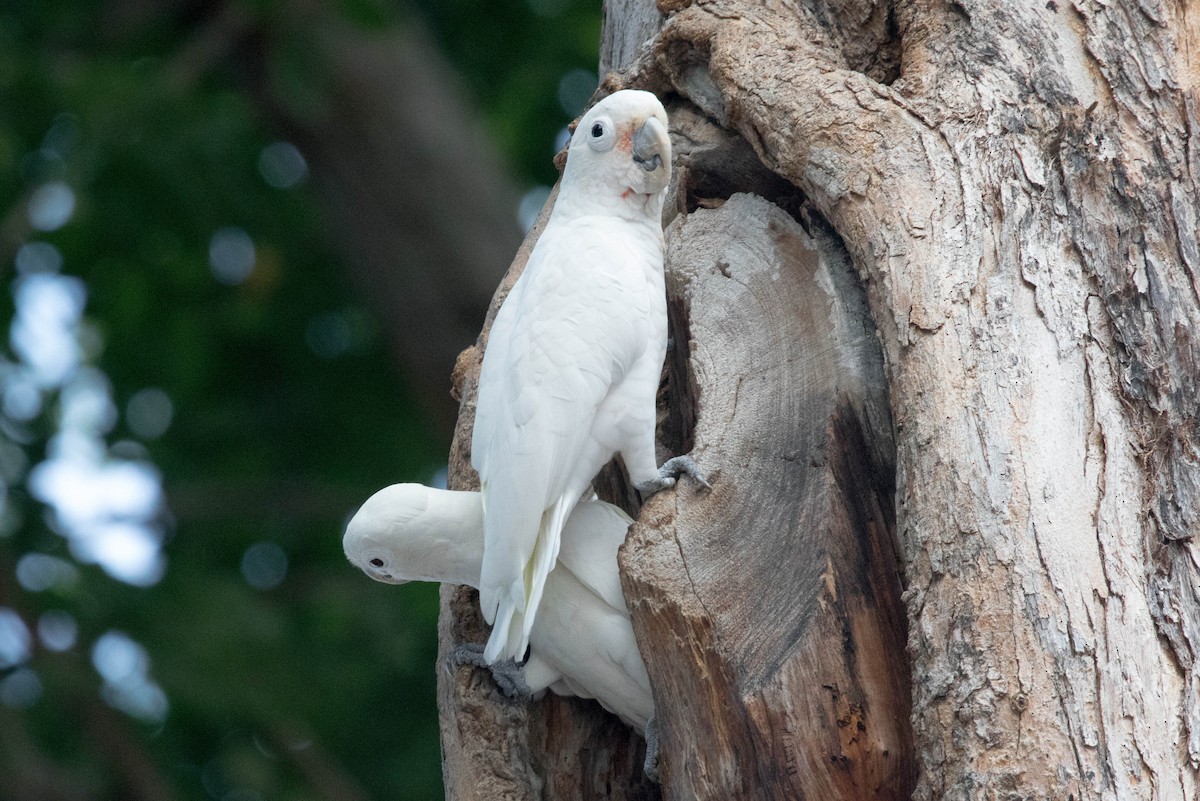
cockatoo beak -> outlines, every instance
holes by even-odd
[[[653,172],[663,167],[664,156],[669,159],[670,147],[669,137],[665,127],[656,117],[649,117],[638,129],[632,137],[632,156],[635,163],[642,169],[648,172]]]

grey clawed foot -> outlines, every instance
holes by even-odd
[[[690,455],[682,455],[671,458],[660,467],[657,478],[634,486],[644,495],[652,494],[675,485],[679,476],[686,474],[705,489],[711,489],[711,485]]]
[[[489,667],[484,658],[484,644],[469,643],[458,646],[446,658],[447,667],[451,668],[466,665],[470,665],[478,667]]]
[[[506,697],[513,699],[528,699],[532,697],[533,693],[524,679],[524,674],[522,666],[517,664],[514,659],[508,659],[489,665],[494,681]]]
[[[496,685],[506,697],[514,699],[529,699],[533,694],[525,680],[522,666],[517,664],[515,660],[510,659],[490,664],[484,659],[484,645],[471,643],[458,646],[447,658],[448,667],[467,665],[484,668],[490,672]]]
[[[659,739],[656,718],[651,718],[648,722],[645,732],[646,746],[646,755],[644,765],[644,772],[647,778],[656,784],[660,783],[660,779],[658,767],[659,755]]]

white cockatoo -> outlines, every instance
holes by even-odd
[[[616,554],[632,521],[620,508],[595,500],[579,503],[570,514],[563,529],[558,565],[547,575],[544,590],[545,609],[531,629],[529,656],[521,667],[490,666],[501,688],[511,695],[535,695],[547,689],[561,695],[592,698],[644,735],[654,714],[650,682],[635,639],[620,584]],[[342,541],[348,560],[376,581],[395,584],[416,580],[465,584],[478,588],[484,559],[484,516],[480,493],[438,490],[415,484],[398,484],[382,489],[370,498],[350,520]],[[647,759],[649,774],[654,777],[656,744],[651,730]],[[483,665],[469,646],[456,661]]]
[[[493,629],[485,651],[485,660],[520,659],[529,642],[547,576],[555,565],[563,524],[604,463],[620,453],[634,485],[645,493],[671,486],[682,471],[703,480],[690,457],[677,457],[658,469],[655,456],[655,399],[667,341],[661,214],[672,163],[665,110],[653,93],[623,89],[603,99],[583,116],[573,134],[554,209],[521,274],[496,316],[483,357],[472,442],[472,463],[479,474],[484,511],[484,549],[480,593],[481,610]]]

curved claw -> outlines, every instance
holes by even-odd
[[[518,665],[515,660],[510,659],[497,662],[489,666],[494,681],[505,696],[512,699],[532,699],[533,693],[525,680],[522,666]]]
[[[483,655],[484,651],[484,644],[468,643],[457,647],[446,657],[446,668],[452,668],[467,665],[478,667],[489,667]]]
[[[660,467],[658,477],[634,486],[643,494],[648,495],[672,487],[676,484],[679,476],[686,474],[705,489],[711,489],[711,485],[690,455],[682,455],[671,458]]]
[[[646,742],[646,755],[643,768],[646,777],[656,784],[660,783],[660,777],[658,768],[660,743],[657,726],[656,718],[651,718],[648,722],[644,734]]]
[[[446,660],[447,669],[467,665],[488,669],[497,686],[506,697],[516,699],[529,699],[533,694],[524,678],[523,667],[511,659],[489,664],[484,657],[484,644],[469,643],[459,646],[450,653]]]

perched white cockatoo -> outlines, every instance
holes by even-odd
[[[592,698],[644,735],[653,716],[653,703],[648,675],[638,649],[620,585],[616,554],[632,521],[619,508],[593,499],[576,505],[563,528],[558,564],[546,577],[543,597],[546,605],[530,632],[530,654],[522,667],[509,662],[490,666],[501,688],[511,695],[534,695],[548,688],[556,694]],[[436,490],[418,484],[398,484],[382,489],[370,498],[350,520],[342,542],[348,559],[373,579],[394,585],[414,580],[446,582],[479,587],[484,553],[484,517],[480,493]],[[468,647],[456,661],[482,665],[478,647]],[[654,777],[656,746],[650,733],[647,761],[648,772]]]
[[[626,89],[604,98],[584,115],[573,134],[554,209],[521,274],[495,318],[482,362],[472,443],[472,464],[479,473],[484,510],[484,549],[480,593],[482,615],[494,626],[484,654],[489,664],[501,658],[520,659],[527,646],[546,580],[556,561],[563,524],[602,466],[619,452],[635,486],[646,493],[671,486],[682,471],[703,480],[689,457],[676,457],[658,470],[655,455],[655,398],[666,348],[667,330],[661,215],[672,160],[666,113],[654,94]]]

